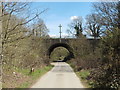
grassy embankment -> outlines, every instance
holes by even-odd
[[[90,83],[92,83],[88,81],[87,78],[89,76],[90,72],[89,70],[82,70],[74,73],[76,73],[76,74],[80,79],[83,85],[87,88],[91,88],[91,86]]]
[[[22,84],[19,86],[17,87],[20,88],[27,88],[31,86],[31,85],[37,81],[37,79],[38,79],[47,72],[52,69],[53,66],[51,65],[49,66],[45,66],[44,68],[35,70],[32,74],[29,74],[29,70],[22,70],[22,72],[25,76],[26,75],[30,77],[30,81],[28,82],[26,82]]]
[[[35,69],[34,72],[33,71],[30,75],[29,71],[30,73],[30,69],[20,69],[18,68],[14,69],[14,71],[16,74],[15,76],[13,73],[8,76],[10,77],[8,77],[6,82],[4,83],[3,83],[2,87],[5,88],[11,87],[12,88],[29,88],[42,76],[53,68],[53,65],[48,65],[50,66],[45,66],[39,69]]]
[[[83,69],[79,71],[77,71],[75,65],[71,64],[73,63],[68,62],[68,63],[73,69],[76,74],[77,75],[84,86],[84,87],[88,88],[92,88],[92,82],[88,80],[87,79],[90,74],[90,70],[85,70]]]

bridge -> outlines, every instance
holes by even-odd
[[[47,51],[46,50],[46,54],[50,59],[50,56],[53,50],[58,47],[62,47],[66,48],[69,52],[69,54],[66,58],[65,61],[71,59],[69,58],[74,58],[73,48],[71,47],[70,42],[75,41],[80,39],[74,38],[60,38],[62,39],[58,38],[46,38],[44,41],[45,46]],[[97,41],[94,39],[86,39],[91,43],[89,44],[95,45],[93,44]],[[97,42],[99,41],[98,39]]]

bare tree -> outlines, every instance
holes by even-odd
[[[13,2],[8,2],[6,3],[2,3],[2,17],[1,15],[2,21],[2,25],[3,23],[2,28],[2,53],[4,56],[4,61],[2,61],[6,63],[13,64],[10,66],[14,65],[14,60],[15,62],[18,61],[19,63],[19,59],[13,60],[13,56],[15,58],[26,57],[26,54],[25,56],[24,52],[30,52],[30,50],[33,51],[30,47],[32,47],[27,45],[30,43],[30,39],[33,39],[31,38],[32,34],[32,30],[30,26],[32,26],[33,19],[34,20],[38,21],[37,20],[41,14],[45,12],[48,9],[42,10],[44,11],[37,12],[33,14],[30,14],[30,11],[29,14],[26,14],[26,12],[29,11],[29,3]],[[24,54],[20,54],[21,50],[24,50],[23,53]],[[28,39],[28,40],[26,43],[25,40],[26,40]],[[10,50],[8,49],[12,49],[11,48],[15,50]],[[8,60],[12,60],[13,61],[10,61]],[[24,45],[26,44],[27,46]],[[22,61],[20,60],[21,63]],[[23,42],[23,46],[22,44]],[[27,8],[27,11],[26,10]]]
[[[102,36],[101,42],[102,40],[101,47],[100,45],[102,52],[101,51],[102,55],[102,60],[100,66],[99,68],[98,66],[98,70],[92,71],[95,73],[91,74],[92,75],[94,74],[93,81],[95,81],[94,87],[97,88],[95,87],[100,88],[98,87],[110,88],[119,89],[119,77],[120,69],[119,71],[120,62],[119,64],[120,58],[120,51],[119,46],[120,48],[120,42],[119,44],[120,40],[120,2],[102,2],[98,4],[94,4],[94,8],[96,11],[96,13],[100,15],[102,20],[101,25],[104,26],[105,26],[104,32],[105,36],[103,38]],[[106,67],[107,65],[107,69]]]
[[[117,26],[120,30],[120,0],[117,5],[118,14],[116,15],[118,15],[117,18],[118,16],[117,21]]]
[[[86,22],[87,26],[86,30],[89,35],[93,37],[94,37],[94,39],[98,38],[98,36],[99,38],[102,33],[102,28],[100,27],[102,27],[101,23],[102,21],[99,15],[97,14],[89,14],[91,15],[87,15],[86,20],[87,24]]]
[[[17,38],[14,40],[10,40],[8,39],[11,33],[12,36],[13,32],[14,32],[19,29],[17,28],[19,27],[24,27],[24,29],[27,25],[28,24],[32,21],[36,19],[38,17],[40,17],[38,16],[47,10],[47,9],[44,10],[40,12],[36,13],[31,17],[30,15],[25,15],[23,13],[24,13],[27,8],[28,10],[29,5],[28,3],[24,3],[12,2],[9,3],[9,2],[6,3],[2,3],[2,21],[4,24],[3,30],[2,33],[3,31],[2,36],[3,34],[2,41],[2,45],[4,45],[6,43],[12,42],[17,40],[25,38],[26,36],[25,37],[21,36]],[[19,19],[15,17],[18,16],[20,17],[21,13],[22,14],[23,14],[23,16],[23,17]],[[11,25],[12,21],[14,21],[17,20],[16,24],[15,22],[14,25]],[[23,32],[23,31],[21,28],[19,32]]]
[[[118,7],[118,2],[100,2],[98,3],[94,3],[93,6],[96,12],[96,13],[100,15],[102,20],[101,25],[103,25],[107,28],[105,29],[111,30],[111,28],[116,27],[114,26],[118,25],[118,21],[119,21],[118,17],[119,9],[117,9]]]
[[[38,21],[34,22],[32,29],[33,27],[32,31],[33,29],[33,34],[36,36],[40,37],[44,37],[48,36],[48,30],[43,20],[42,19],[38,19]]]
[[[73,21],[68,25],[70,28],[71,29],[66,31],[74,35],[78,38],[79,38],[82,33],[83,30],[82,23],[83,25],[83,21],[82,17],[77,17],[79,18],[73,19]]]

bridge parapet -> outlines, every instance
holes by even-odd
[[[52,45],[58,43],[64,43],[69,44],[69,42],[74,41],[80,40],[76,38],[61,38],[61,41],[60,38],[48,38],[43,41],[48,45]],[[99,42],[99,38],[98,40],[92,39],[86,39],[92,44],[93,43],[94,45],[94,42]]]
[[[61,43],[69,43],[69,40],[67,39],[61,39],[61,40],[58,38],[48,38],[50,39],[45,39],[45,42],[50,44]]]

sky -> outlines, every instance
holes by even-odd
[[[83,18],[83,20],[86,16],[87,15],[91,13],[92,7],[92,2],[33,2],[31,6],[33,7],[31,8],[36,8],[40,10],[44,10],[44,9],[48,8],[48,10],[40,16],[44,21],[46,25],[49,30],[49,35],[52,37],[58,37],[60,36],[59,31],[59,27],[58,27],[61,23],[62,27],[62,36],[63,38],[69,34],[65,31],[68,29],[69,29],[68,24],[69,24],[73,21],[70,19],[78,16],[82,16]]]

